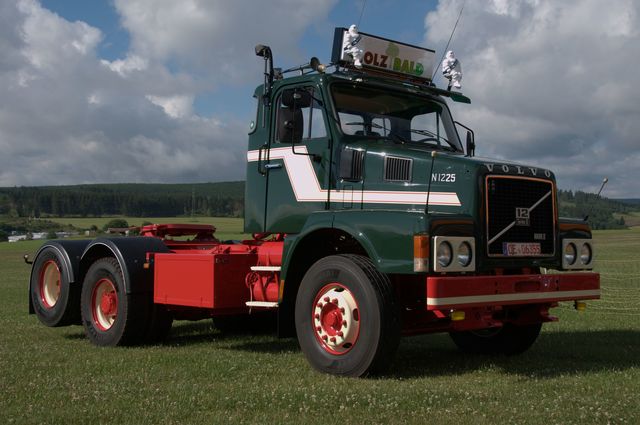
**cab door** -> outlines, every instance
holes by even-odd
[[[326,209],[329,201],[329,179],[331,145],[321,92],[311,84],[294,86],[285,86],[276,93],[272,111],[271,141],[265,153],[264,169],[268,175],[267,180],[265,222],[265,231],[275,233],[298,233],[311,213]]]

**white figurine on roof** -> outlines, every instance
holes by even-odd
[[[351,25],[343,39],[343,49],[344,53],[352,56],[354,65],[357,68],[362,68],[363,50],[358,47],[358,44],[361,39],[356,25]]]
[[[458,89],[462,88],[461,87],[461,83],[462,73],[461,65],[459,60],[455,58],[453,51],[448,51],[442,63],[442,70],[444,77],[449,80],[449,89],[452,86]]]

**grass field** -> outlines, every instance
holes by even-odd
[[[630,231],[596,231],[597,268],[602,274],[603,300],[590,302],[586,313],[577,313],[568,303],[553,311],[562,320],[545,326],[537,343],[524,355],[509,358],[477,357],[459,354],[446,334],[404,338],[389,376],[373,379],[348,379],[318,374],[309,367],[294,340],[280,340],[270,335],[221,335],[209,322],[177,322],[165,345],[128,348],[98,348],[87,343],[81,327],[47,328],[27,313],[27,285],[29,269],[22,261],[22,253],[35,251],[38,242],[0,243],[0,324],[0,424],[118,424],[307,423],[566,424],[640,424],[640,248],[640,227]]]

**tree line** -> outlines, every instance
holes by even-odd
[[[12,217],[63,217],[67,216],[82,217],[120,215],[138,217],[151,217],[192,215],[242,217],[244,205],[244,182],[224,182],[226,183],[178,184],[165,185],[157,184],[113,184],[66,186],[0,188],[0,215]]]

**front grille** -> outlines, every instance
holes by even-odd
[[[411,181],[412,165],[412,159],[399,157],[387,156],[385,157],[384,172],[384,179],[388,181],[398,181],[409,182]]]
[[[487,176],[485,190],[486,196],[487,252],[489,256],[553,256],[555,251],[555,196],[553,182],[540,179],[497,176]],[[514,254],[519,249],[525,251],[531,249],[531,244],[539,244],[541,254]]]

